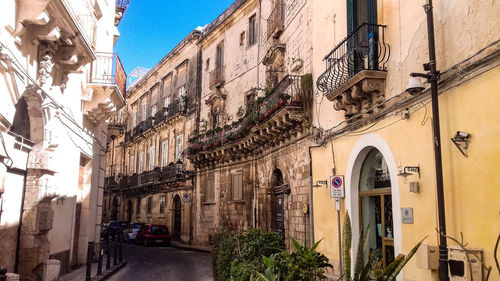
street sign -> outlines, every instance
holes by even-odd
[[[187,193],[184,193],[183,196],[183,201],[186,202],[190,202],[191,200],[191,195]]]
[[[330,197],[333,198],[344,198],[344,176],[331,176],[330,179]]]

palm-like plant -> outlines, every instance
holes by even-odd
[[[342,253],[343,269],[344,273],[339,280],[350,281],[393,281],[399,273],[416,252],[420,246],[423,240],[418,243],[407,255],[400,254],[384,269],[381,268],[381,263],[378,259],[378,254],[376,253],[371,255],[368,261],[364,264],[363,255],[366,241],[369,234],[368,232],[364,233],[361,229],[356,258],[354,275],[351,274],[351,257],[350,253],[352,241],[352,231],[349,213],[345,215],[342,242]]]

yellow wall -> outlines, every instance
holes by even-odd
[[[461,231],[470,248],[480,248],[484,249],[485,263],[494,266],[493,251],[496,239],[500,232],[500,173],[496,170],[500,160],[500,147],[497,140],[500,136],[500,112],[498,108],[500,101],[499,89],[500,68],[498,67],[440,95],[440,111],[445,200],[448,235],[459,238]],[[388,144],[398,167],[421,165],[421,179],[416,176],[398,177],[400,192],[400,206],[414,208],[414,224],[402,224],[402,246],[405,254],[422,238],[429,235],[425,243],[437,246],[438,236],[434,228],[438,226],[434,158],[432,139],[431,101],[427,99],[422,102],[427,105],[417,104],[411,108],[411,117],[403,121],[400,114],[383,120],[368,130],[358,133],[354,132],[337,138],[322,147],[313,150],[313,182],[329,179],[333,167],[332,144],[335,157],[337,175],[345,175],[351,151],[361,135],[372,132],[381,136]],[[334,200],[330,198],[328,189],[324,187],[314,188],[314,210],[315,240],[324,239],[318,249],[327,255],[335,266],[338,259],[337,221]],[[437,280],[437,272],[417,268],[415,257],[405,269],[405,280]],[[464,157],[450,140],[458,130],[471,133],[471,142],[468,150],[469,158]],[[420,185],[420,193],[409,193],[409,181],[418,181]],[[499,280],[498,272],[492,272],[491,280]],[[342,207],[342,222],[345,212],[345,203],[343,198]]]

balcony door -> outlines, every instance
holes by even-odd
[[[365,69],[378,69],[378,45],[375,43],[378,42],[377,13],[377,0],[347,0],[347,33],[349,37],[347,44],[349,55],[349,62],[348,69],[350,77]]]
[[[282,172],[278,169],[274,169],[272,176],[272,183],[273,193],[271,200],[271,211],[272,219],[271,217],[272,226],[272,230],[280,235],[285,240],[285,224],[284,203],[285,197],[283,188],[284,184]]]

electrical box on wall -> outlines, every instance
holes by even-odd
[[[448,255],[449,259],[449,271],[450,281],[462,281],[483,280],[482,266],[479,259],[483,259],[482,253],[483,253],[482,249],[468,249],[467,254],[463,249],[456,247],[449,247]]]
[[[439,249],[437,246],[427,245],[422,244],[418,250],[416,258],[417,260],[417,266],[422,269],[433,270],[437,270],[438,268],[439,260],[438,262],[439,256]]]

